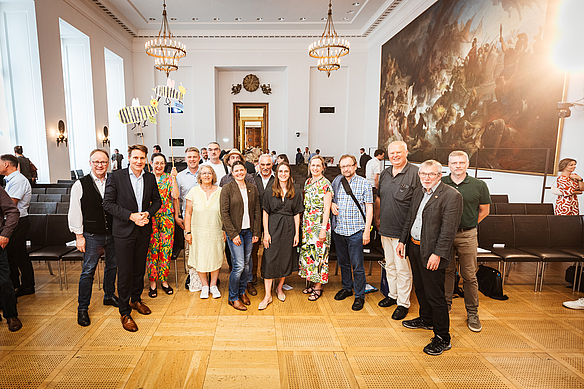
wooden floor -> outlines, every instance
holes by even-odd
[[[508,301],[493,300],[480,295],[480,315],[483,327],[481,334],[468,331],[463,299],[455,299],[451,316],[452,349],[437,357],[426,356],[421,349],[430,341],[431,331],[407,329],[390,318],[394,308],[382,309],[377,304],[382,297],[380,293],[367,294],[365,309],[357,313],[351,310],[352,298],[339,302],[332,298],[340,286],[340,276],[332,276],[322,298],[310,303],[301,292],[304,281],[295,275],[287,280],[294,288],[283,303],[277,300],[264,311],[256,310],[263,293],[251,298],[251,309],[246,312],[236,311],[227,304],[227,268],[220,273],[222,299],[201,300],[198,293],[185,292],[182,259],[179,263],[180,289],[171,297],[159,291],[159,298],[151,299],[144,293],[143,298],[153,312],[150,316],[133,315],[139,327],[139,332],[131,333],[122,330],[117,309],[101,305],[103,294],[95,283],[90,313],[92,326],[80,327],[76,323],[78,264],[69,264],[69,290],[60,291],[57,275],[51,277],[44,263],[36,265],[37,294],[19,298],[18,311],[24,327],[16,333],[9,333],[5,320],[0,323],[0,388],[222,388],[489,388],[584,388],[584,312],[561,307],[563,301],[579,298],[582,294],[573,294],[562,280],[566,263],[548,267],[543,293],[533,293],[534,266],[529,264],[514,267],[504,291],[510,297]],[[378,286],[380,267],[375,265],[373,275],[367,279]],[[417,317],[417,306],[412,293],[413,302],[408,318]]]

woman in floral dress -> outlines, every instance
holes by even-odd
[[[311,159],[309,167],[311,177],[305,182],[304,213],[302,231],[302,245],[300,255],[300,264],[299,275],[307,280],[307,288],[302,292],[310,295],[307,300],[316,301],[322,295],[323,285],[328,282],[329,270],[328,262],[331,239],[331,228],[329,220],[333,191],[330,181],[323,176],[325,165],[324,159],[317,155]]]
[[[147,256],[147,265],[148,277],[150,282],[149,293],[149,297],[153,298],[157,296],[157,280],[161,281],[161,287],[166,294],[172,294],[173,290],[168,283],[169,267],[172,253],[174,236],[174,206],[178,204],[179,190],[176,181],[177,170],[173,167],[170,174],[164,172],[166,165],[166,159],[164,155],[160,153],[154,153],[151,158],[152,166],[158,185],[160,196],[162,201],[162,205],[158,212],[152,217],[152,231]]]
[[[576,166],[576,160],[567,158],[560,161],[558,168],[560,172],[556,185],[561,194],[557,197],[555,205],[555,215],[579,215],[579,207],[577,195],[581,194],[584,189],[584,184],[582,179],[578,174],[574,173]]]

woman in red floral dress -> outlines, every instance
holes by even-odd
[[[573,159],[567,158],[561,160],[558,167],[560,174],[558,177],[556,184],[558,189],[561,193],[556,199],[555,208],[555,215],[579,215],[579,207],[577,195],[582,194],[584,187],[584,183],[582,178],[578,174],[574,173],[577,161]]]

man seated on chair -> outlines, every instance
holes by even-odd
[[[83,261],[82,270],[79,281],[78,298],[78,325],[83,326],[90,326],[88,311],[92,294],[92,287],[95,273],[100,257],[104,255],[105,263],[103,285],[104,297],[103,304],[118,307],[118,298],[115,294],[115,284],[117,272],[117,263],[113,237],[111,233],[112,216],[105,212],[102,205],[106,182],[106,175],[109,164],[109,157],[107,151],[100,149],[95,149],[90,154],[90,162],[91,172],[74,183],[71,189],[70,206],[68,214],[68,222],[70,231],[76,235],[76,248],[83,253]]]

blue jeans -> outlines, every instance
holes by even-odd
[[[332,234],[335,244],[338,264],[341,270],[342,284],[343,289],[351,292],[354,286],[356,298],[364,298],[366,281],[364,266],[363,245],[362,239],[363,237],[363,231],[360,231],[350,236],[339,235],[333,231]]]
[[[81,275],[79,281],[78,310],[88,310],[92,294],[92,289],[94,277],[98,262],[101,256],[105,253],[105,265],[103,285],[104,294],[104,298],[113,298],[115,291],[115,283],[117,271],[117,262],[115,253],[114,240],[111,234],[95,234],[84,232],[84,237],[86,242]]]
[[[2,305],[4,317],[8,319],[12,318],[18,317],[16,305],[17,301],[15,295],[15,290],[10,275],[10,268],[6,249],[0,248],[0,302]]]
[[[240,295],[245,293],[246,288],[250,272],[252,245],[252,233],[250,229],[243,229],[239,234],[242,244],[237,247],[228,236],[227,239],[232,259],[232,270],[229,279],[229,301],[234,301],[238,300]]]

